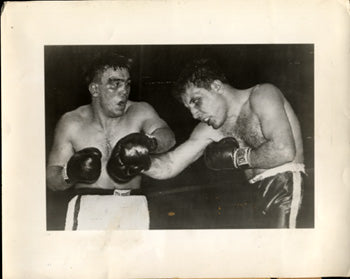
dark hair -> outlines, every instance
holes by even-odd
[[[89,84],[94,81],[101,76],[102,73],[109,68],[123,68],[128,70],[129,72],[131,69],[132,63],[132,59],[116,53],[98,53],[94,59],[92,59],[91,63],[88,68],[85,75],[85,79],[87,83],[88,84]]]
[[[185,93],[186,88],[191,84],[197,87],[201,88],[210,89],[210,86],[214,80],[221,80],[224,84],[228,82],[226,77],[219,67],[216,62],[210,59],[197,59],[186,65],[184,69],[179,76],[174,88],[173,93],[176,99],[181,99],[181,95]]]

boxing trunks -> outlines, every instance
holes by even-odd
[[[132,195],[132,190],[102,189],[90,189],[77,189],[77,195],[69,201],[66,217],[65,230],[113,230],[124,229],[128,230],[135,229],[149,229],[149,225],[150,221],[147,200],[145,196],[141,195]]]
[[[302,174],[305,174],[305,168],[303,164],[289,163],[278,167],[267,170],[249,180],[249,183],[253,184],[255,195],[254,211],[256,226],[260,228],[296,228],[296,221],[301,204],[303,193]]]

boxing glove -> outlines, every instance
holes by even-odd
[[[209,145],[206,149],[204,153],[204,158],[206,166],[210,169],[215,170],[220,170],[240,168],[246,168],[250,166],[249,160],[250,154],[251,149],[247,147],[239,148],[239,144],[235,139],[231,137],[227,137],[218,142],[214,142]]]
[[[151,163],[151,159],[149,154],[154,152],[157,147],[157,140],[146,135],[142,133],[132,133],[119,140],[115,146],[112,151],[111,156],[107,164],[107,172],[112,179],[117,183],[126,183],[139,174],[144,170],[149,170]]]
[[[69,160],[66,166],[66,183],[82,183],[91,184],[97,181],[101,173],[101,159],[102,155],[100,151],[96,148],[85,148],[75,153]]]

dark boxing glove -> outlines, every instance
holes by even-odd
[[[139,174],[144,170],[149,170],[151,163],[151,159],[149,154],[154,152],[157,147],[157,142],[155,138],[148,137],[148,136],[142,133],[132,133],[119,140],[113,149],[111,156],[107,164],[107,172],[112,179],[117,183],[126,183]]]
[[[216,170],[220,170],[240,168],[248,168],[250,165],[249,161],[250,153],[251,149],[247,147],[239,148],[239,144],[235,139],[231,137],[227,137],[218,142],[214,142],[209,145],[206,149],[204,153],[204,157],[206,165],[209,169]]]
[[[85,148],[75,153],[69,160],[67,164],[65,173],[66,175],[65,179],[67,183],[82,183],[91,184],[97,181],[101,173],[101,159],[102,155],[100,151],[96,148]]]

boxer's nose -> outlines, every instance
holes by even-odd
[[[120,88],[119,95],[124,98],[127,98],[128,96],[129,91],[127,87],[123,86],[124,87]]]
[[[196,108],[192,107],[190,107],[190,111],[194,119],[199,119],[199,112]]]

